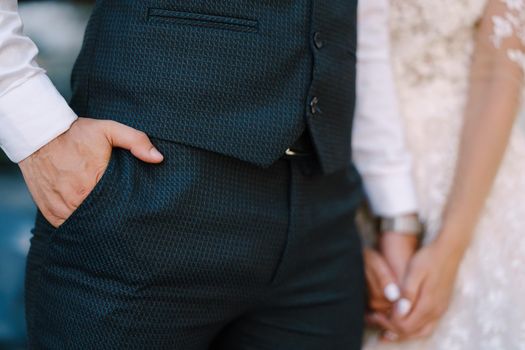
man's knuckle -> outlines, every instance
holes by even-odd
[[[65,221],[61,219],[48,219],[48,222],[55,228],[57,228],[61,226]]]
[[[102,131],[104,133],[110,137],[115,129],[117,123],[111,120],[102,120],[101,122],[100,120],[98,125]]]
[[[46,212],[48,213],[42,213],[45,218],[49,223],[55,227],[57,227],[61,225],[64,221],[60,216],[55,214],[51,212]]]
[[[108,119],[104,120],[99,121],[100,125],[102,125],[106,127],[111,128],[115,127],[119,124],[116,121]]]
[[[80,186],[76,188],[76,196],[81,198],[86,196],[88,193],[89,189],[85,186]],[[77,201],[72,200],[70,202],[69,200],[68,206],[71,206],[75,202]]]
[[[58,220],[63,220],[65,221],[70,214],[71,210],[73,210],[68,207],[63,207],[65,208],[60,209],[56,216]]]
[[[137,139],[141,142],[148,142],[149,140],[149,138],[146,133],[142,131],[138,131],[137,134]]]
[[[47,206],[47,215],[52,218],[56,218],[60,216],[60,207],[56,204],[53,203]]]

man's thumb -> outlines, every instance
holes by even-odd
[[[112,146],[122,148],[130,151],[134,156],[143,161],[149,163],[159,163],[163,161],[163,156],[155,147],[151,142],[148,136],[143,132],[114,121],[105,121],[106,125],[105,124],[106,135]]]

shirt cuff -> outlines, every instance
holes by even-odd
[[[11,161],[18,163],[23,160],[61,134],[68,130],[77,117],[56,89],[48,77],[44,74],[38,74],[0,97],[0,145]]]
[[[363,179],[366,193],[372,210],[375,215],[383,217],[394,217],[407,214],[418,213],[418,207],[417,200],[412,177],[407,174],[390,174],[386,176],[380,176],[370,177]]]

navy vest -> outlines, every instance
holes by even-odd
[[[144,131],[149,135],[223,154],[262,166],[268,166],[281,157],[301,134],[308,128],[324,171],[330,173],[350,164],[351,125],[355,101],[356,27],[356,0],[98,0],[87,29],[82,50],[74,68],[72,80],[73,92],[72,107],[78,115],[118,121]]]

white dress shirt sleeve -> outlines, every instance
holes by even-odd
[[[27,37],[23,35],[23,26],[18,11],[17,0],[0,0],[0,146],[13,162],[19,162],[27,157],[68,129],[77,117],[53,85],[42,68],[38,67],[35,61],[38,51],[36,45]]]
[[[389,217],[418,212],[412,173],[411,156],[406,146],[396,93],[391,63],[388,17],[389,13],[389,0],[366,0],[359,3],[357,103],[353,135],[353,159],[363,178],[364,185],[373,213],[380,216]]]

